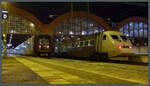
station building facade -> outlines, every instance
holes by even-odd
[[[116,27],[115,28],[110,26],[106,22],[103,18],[99,17],[94,14],[86,12],[78,11],[77,11],[66,13],[57,17],[56,19],[48,24],[43,24],[34,16],[30,13],[22,9],[17,8],[13,7],[9,7],[11,8],[8,8],[8,16],[9,16],[7,20],[7,33],[30,33],[34,34],[43,33],[58,35],[88,35],[109,30],[114,30],[119,31],[123,33],[130,38],[135,46],[148,46],[148,22],[147,18],[141,17],[131,17],[124,20]],[[2,26],[4,29],[4,23],[2,20]]]

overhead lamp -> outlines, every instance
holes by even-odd
[[[34,27],[34,24],[32,23],[29,24],[31,25],[29,26]]]

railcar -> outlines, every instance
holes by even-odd
[[[24,53],[25,53],[25,55],[41,56],[52,56],[54,52],[54,39],[52,35],[42,34],[38,34],[40,35],[35,35],[31,37],[31,38],[27,40],[28,42],[29,43],[30,43],[28,47],[26,49]]]
[[[115,31],[105,31],[95,34],[91,35],[81,36],[74,38],[66,39],[62,41],[56,46],[57,48],[57,55],[64,56],[73,57],[77,57],[90,58],[100,60],[108,61],[110,57],[111,58],[114,58],[119,56],[120,57],[127,57],[134,56],[135,54],[135,50],[131,42],[123,33]]]

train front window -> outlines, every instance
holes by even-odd
[[[49,44],[49,40],[44,38],[42,39],[40,39],[39,42],[40,44],[45,45]]]
[[[127,41],[127,37],[125,36],[119,36],[121,37],[123,41]]]
[[[111,35],[112,39],[114,39],[118,40],[119,39],[117,35]]]
[[[111,35],[112,39],[117,40],[118,42],[122,42],[121,41],[117,35]]]

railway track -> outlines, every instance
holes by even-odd
[[[116,63],[117,64],[143,65],[143,66],[148,66],[148,63],[143,63],[143,62],[133,62],[133,61],[128,61],[128,60],[113,60],[111,59],[109,61],[107,61],[107,63]],[[78,57],[79,58],[65,57],[65,58],[62,57],[61,58],[63,58],[63,59],[81,60],[81,61],[89,61],[89,62],[103,62],[103,61],[98,61],[96,59],[88,59],[88,58]],[[58,57],[55,57],[55,58],[58,58]],[[59,58],[60,58],[60,57]]]

